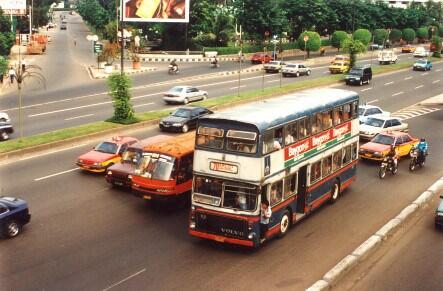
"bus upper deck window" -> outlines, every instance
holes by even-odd
[[[221,149],[223,146],[223,130],[221,129],[205,127],[199,127],[197,133],[197,137],[196,141],[197,145],[210,148]]]

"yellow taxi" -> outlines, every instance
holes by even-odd
[[[415,52],[416,48],[415,47],[410,45],[405,45],[407,46],[403,46],[401,52],[404,53],[411,53]]]
[[[371,141],[360,146],[359,153],[360,158],[381,161],[388,154],[390,150],[392,145],[394,145],[399,156],[400,157],[408,156],[410,153],[412,148],[419,143],[419,139],[414,137],[407,133],[403,132],[394,131],[392,132],[384,133],[380,133],[375,136]]]
[[[329,66],[329,70],[331,74],[342,73],[344,73],[348,71],[349,69],[349,63],[344,61],[335,61]]]

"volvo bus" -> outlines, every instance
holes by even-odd
[[[197,127],[194,160],[194,175],[189,230],[191,236],[228,243],[254,247],[259,246],[263,241],[272,237],[285,235],[291,225],[298,222],[327,201],[334,203],[343,191],[355,180],[359,134],[358,108],[359,98],[357,93],[339,89],[314,89],[295,93],[267,100],[247,104],[200,119]],[[268,200],[272,209],[272,215],[265,234],[260,234],[260,201]]]

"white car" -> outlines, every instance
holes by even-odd
[[[167,104],[174,103],[180,103],[187,104],[192,101],[195,101],[204,100],[207,98],[208,94],[206,91],[200,90],[195,87],[189,86],[175,86],[168,91],[164,93],[164,95],[163,99]]]
[[[365,104],[366,105],[360,105],[358,110],[359,120],[360,124],[364,123],[367,119],[367,118],[371,116],[371,117],[375,115],[390,116],[390,112],[384,111],[379,107],[377,106]]]
[[[3,112],[0,112],[0,123],[10,123],[11,119],[10,121],[10,118],[7,113]]]
[[[280,71],[285,64],[284,62],[280,61],[270,61],[269,63],[265,64],[264,65],[264,69],[266,72],[267,73],[276,72],[276,73]]]
[[[360,133],[360,138],[365,139],[372,139],[376,134],[384,132],[397,131],[401,131],[408,132],[408,123],[402,123],[399,118],[389,117],[388,116],[376,115],[377,116],[368,117],[364,123],[360,125],[359,129]]]
[[[427,57],[431,55],[430,51],[428,51],[423,47],[417,47],[414,53],[413,54],[414,57]]]
[[[297,77],[301,75],[305,75],[309,76],[311,73],[311,69],[303,64],[287,63],[282,69],[282,74],[284,77],[289,76],[295,76]]]

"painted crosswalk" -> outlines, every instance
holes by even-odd
[[[415,105],[408,107],[400,110],[396,112],[392,113],[392,116],[399,118],[402,120],[405,120],[431,113],[436,111],[441,110],[441,108],[433,107],[429,107],[418,105]]]

